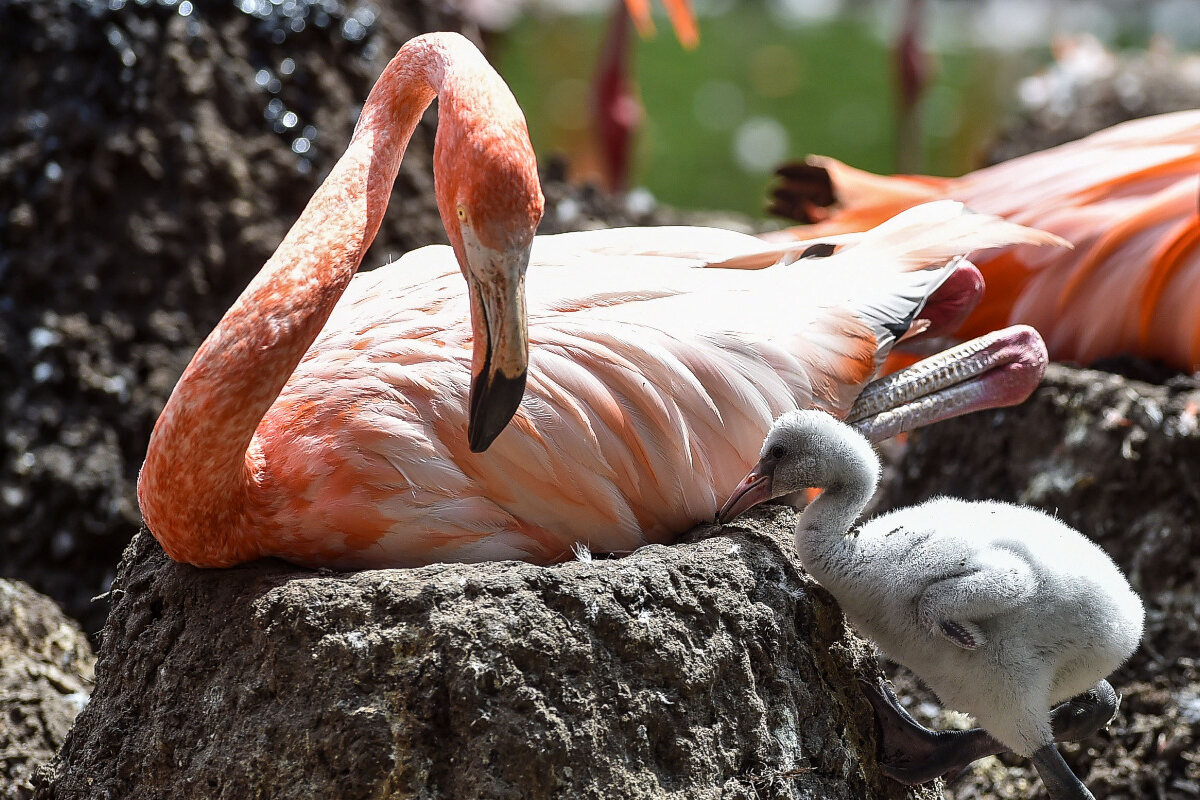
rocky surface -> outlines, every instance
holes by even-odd
[[[1181,800],[1200,797],[1200,422],[1200,386],[1194,378],[1176,378],[1164,385],[1152,385],[1101,372],[1052,365],[1041,388],[1021,407],[973,415],[916,432],[888,490],[886,505],[907,505],[937,494],[999,499],[1030,504],[1051,512],[1098,541],[1128,574],[1147,605],[1147,632],[1141,649],[1111,680],[1124,697],[1121,714],[1107,732],[1081,744],[1063,746],[1068,760],[1099,798]],[[946,796],[955,800],[1045,798],[1028,764],[1018,759],[987,759],[950,786]],[[900,676],[918,716],[950,722],[909,676]]]
[[[0,152],[0,380],[7,388],[0,405],[0,575],[21,577],[55,598],[92,633],[99,630],[106,609],[89,601],[104,591],[125,545],[140,524],[133,484],[154,419],[197,344],[271,252],[348,140],[362,101],[387,60],[403,41],[424,30],[471,28],[442,0],[379,3],[296,0],[286,3],[141,0],[0,0]],[[411,141],[383,227],[364,264],[370,266],[445,237],[434,205],[431,166],[433,111]],[[560,183],[561,167],[549,166],[545,231],[680,220],[638,197],[613,198]]]
[[[32,790],[30,780],[39,764],[50,760],[64,741],[76,716],[87,702],[91,690],[95,658],[88,642],[77,624],[66,618],[53,602],[18,581],[0,580],[0,798],[27,798]]]
[[[832,599],[798,571],[776,537],[790,537],[791,511],[769,507],[740,527],[705,528],[686,545],[645,547],[628,557],[540,567],[512,562],[326,575],[272,562],[208,572],[170,562],[148,534],[136,537],[122,560],[97,671],[97,689],[38,796],[42,798],[261,797],[715,798],[932,799],[933,787],[910,791],[878,775],[874,767],[874,723],[857,681],[877,669],[864,643],[849,634]]]
[[[1049,67],[1021,81],[1017,94],[1019,116],[1001,133],[987,151],[986,163],[995,163],[1071,141],[1125,121],[1157,114],[1200,107],[1200,55],[1177,52],[1167,40],[1155,39],[1147,51],[1113,52],[1089,34],[1059,39],[1055,45],[1055,60]]]

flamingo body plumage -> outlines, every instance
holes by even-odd
[[[806,259],[753,272],[705,268],[763,248],[756,237],[706,228],[625,229],[532,238],[542,204],[524,124],[510,94],[473,46],[457,35],[435,34],[406,43],[371,94],[350,147],[275,254],[202,345],[157,423],[138,484],[146,524],[172,558],[203,566],[220,566],[273,555],[301,564],[350,568],[515,558],[543,562],[565,557],[575,544],[606,553],[666,541],[714,513],[775,417],[794,408],[818,407],[843,417],[926,301],[957,269],[944,264],[965,251],[1017,241],[1053,243],[1054,237],[970,212],[951,202],[918,207],[850,243],[820,266]],[[380,221],[409,133],[436,90],[441,98],[434,181],[451,246],[430,246],[351,280]],[[481,381],[495,371],[522,382],[523,396],[504,432],[486,435],[483,449],[474,433]]]
[[[745,454],[781,412],[815,406],[843,417],[894,341],[885,326],[910,313],[941,279],[941,271],[904,272],[893,265],[880,269],[861,264],[836,271],[790,265],[754,272],[700,268],[707,262],[757,245],[750,236],[707,229],[608,230],[537,238],[532,252],[528,295],[530,367],[525,397],[511,424],[484,455],[471,453],[464,438],[472,347],[467,301],[452,249],[439,245],[412,252],[393,264],[356,277],[257,429],[250,453],[258,471],[241,530],[260,552],[307,564],[353,567],[514,558],[546,562],[566,555],[576,543],[600,552],[628,552],[648,542],[666,542],[711,515],[746,467]]]
[[[777,191],[775,210],[817,224],[789,230],[780,237],[807,238],[867,229],[913,205],[945,198],[957,199],[974,209],[1055,233],[1072,243],[1074,250],[1038,250],[1018,245],[974,257],[989,287],[980,305],[957,332],[963,338],[1010,324],[1032,324],[1044,337],[1052,358],[1087,363],[1106,357],[1130,353],[1189,371],[1200,369],[1200,221],[1200,111],[1184,111],[1127,122],[1073,142],[953,178],[906,175],[887,177],[864,172],[828,158],[811,158],[807,164],[781,167],[784,183]]]

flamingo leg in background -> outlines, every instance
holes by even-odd
[[[598,146],[603,180],[607,189],[613,192],[623,192],[628,188],[633,142],[642,117],[642,112],[630,66],[632,51],[630,45],[631,19],[626,6],[618,2],[613,7],[607,32],[603,41],[594,84],[592,124]]]
[[[904,9],[901,29],[892,52],[897,91],[896,153],[896,167],[899,172],[915,172],[920,170],[923,162],[921,127],[920,102],[928,82],[931,69],[929,57],[921,45],[921,37],[925,0],[904,0]]]
[[[592,93],[593,99],[592,126],[599,153],[602,176],[606,188],[613,192],[624,192],[629,187],[633,144],[643,114],[631,65],[632,53],[630,30],[631,19],[643,37],[654,35],[654,28],[649,0],[616,0],[613,5],[606,34],[601,46]],[[685,48],[692,49],[698,45],[699,33],[689,0],[663,0],[678,39]]]

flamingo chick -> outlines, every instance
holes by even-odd
[[[781,415],[766,437],[758,463],[724,505],[719,517],[725,523],[760,502],[811,487],[825,489],[798,517],[795,545],[804,568],[837,598],[847,618],[889,657],[913,670],[947,705],[972,714],[983,727],[966,731],[929,731],[906,714],[884,683],[868,692],[882,731],[881,765],[887,775],[912,785],[956,772],[978,757],[1010,750],[1031,759],[1053,800],[1092,800],[1093,796],[1072,772],[1052,742],[1081,739],[1102,727],[1114,716],[1119,699],[1105,678],[1131,655],[1141,639],[1144,613],[1141,601],[1104,550],[1077,531],[1041,511],[993,501],[972,502],[945,497],[890,512],[851,529],[875,490],[881,468],[868,440],[847,425],[816,409]]]

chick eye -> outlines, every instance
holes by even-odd
[[[466,208],[460,204],[457,208],[457,216],[461,221],[465,221],[467,217]]]
[[[774,444],[769,450],[768,456],[775,460],[781,460],[787,453],[786,447],[781,444]]]

